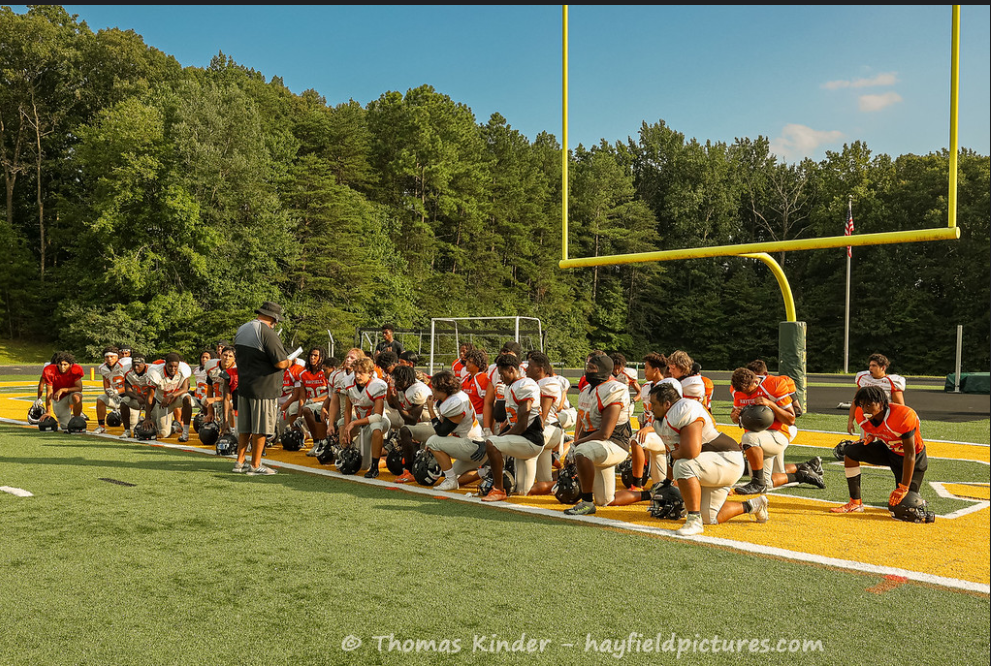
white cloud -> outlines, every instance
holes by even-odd
[[[898,82],[897,72],[889,72],[887,73],[881,73],[874,77],[869,79],[857,79],[852,81],[842,80],[830,81],[821,85],[822,89],[833,90],[849,88],[861,88],[881,86],[891,86]]]
[[[843,133],[836,130],[827,131],[817,130],[798,124],[788,124],[783,129],[780,137],[770,141],[770,151],[789,161],[794,161],[811,156],[819,146],[836,142],[843,138]]]
[[[878,95],[862,95],[859,99],[859,110],[865,112],[872,112],[881,110],[891,105],[902,101],[902,97],[893,91]]]

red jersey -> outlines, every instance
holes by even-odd
[[[484,399],[490,383],[488,375],[482,371],[474,375],[470,375],[462,381],[462,390],[468,395],[475,410],[476,414],[482,414],[484,407]]]
[[[63,389],[75,386],[76,382],[83,378],[84,372],[81,366],[77,364],[73,364],[65,374],[59,371],[58,364],[52,364],[45,367],[42,374],[42,380],[44,384],[51,386],[53,392]]]
[[[866,444],[879,439],[893,452],[904,457],[904,444],[901,437],[912,434],[916,455],[924,449],[925,444],[921,436],[920,422],[915,411],[906,406],[893,403],[889,403],[887,411],[882,416],[880,425],[874,425],[871,420],[866,419],[861,408],[857,407],[855,413],[855,419],[866,435]],[[876,420],[879,415],[874,415]]]
[[[232,393],[236,391],[238,387],[238,370],[236,365],[228,369],[224,370],[227,374],[229,378],[228,384],[230,392]]]
[[[305,367],[294,363],[284,370],[282,393],[281,397],[284,399],[290,397],[293,393],[296,384]]]
[[[326,376],[322,370],[314,372],[304,369],[300,374],[296,384],[303,387],[305,391],[305,396],[307,401],[323,400],[327,397],[328,387]]]

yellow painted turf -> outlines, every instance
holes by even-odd
[[[984,584],[991,583],[991,525],[988,507],[951,520],[937,518],[934,524],[916,525],[892,520],[886,510],[868,507],[864,513],[843,515],[830,513],[828,509],[836,504],[789,496],[771,495],[770,500],[770,522],[760,525],[743,515],[722,525],[706,527],[704,535],[814,555],[901,569]],[[625,507],[599,507],[596,516],[634,524],[676,529],[681,523],[651,519],[642,503]],[[988,462],[989,447],[935,442],[927,444],[930,456]],[[0,394],[0,417],[23,420],[34,393]],[[829,433],[800,433],[792,445],[830,448],[849,436]],[[305,452],[286,452],[276,447],[269,450],[268,460],[321,469],[315,458],[305,456]],[[946,489],[961,498],[989,500],[989,487],[963,484],[945,484]],[[508,502],[563,512],[565,508],[551,496],[512,498]],[[737,428],[720,426],[721,430],[738,438],[743,432]],[[95,419],[93,400],[85,400],[86,412]],[[389,482],[395,478],[383,467],[379,480]],[[200,447],[194,434],[189,445]],[[460,493],[476,492],[474,488],[465,488]],[[173,436],[163,441],[178,443]],[[119,435],[121,428],[109,430]],[[746,499],[731,497],[729,501]]]

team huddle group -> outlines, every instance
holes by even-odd
[[[677,534],[701,534],[705,524],[718,524],[747,513],[759,523],[768,521],[768,489],[798,482],[825,489],[820,458],[786,465],[784,453],[797,434],[796,417],[802,413],[791,377],[770,375],[763,360],[736,369],[731,376],[732,420],[745,430],[740,442],[717,429],[710,411],[714,386],[685,351],[644,356],[644,384],[619,353],[591,352],[579,382],[577,405],[569,401],[570,380],[556,373],[546,353],[524,351],[517,341],[506,342],[492,363],[484,350],[465,343],[452,367],[428,377],[417,370],[419,355],[402,349],[389,325],[372,356],[354,347],[339,361],[315,345],[285,368],[275,430],[266,441],[335,464],[340,472],[378,478],[382,462],[396,475],[396,483],[418,482],[448,492],[478,482],[482,502],[495,502],[517,495],[552,494],[571,506],[565,514],[590,515],[600,506],[647,502],[654,517],[685,520]],[[122,424],[124,438],[177,437],[187,443],[192,424],[208,446],[235,433],[238,380],[236,348],[224,341],[202,352],[194,368],[174,353],[152,362],[130,348],[107,347],[100,370],[104,391],[96,397],[97,433]],[[868,370],[859,374],[847,430],[861,429],[863,438],[836,447],[845,467],[851,502],[831,510],[838,513],[861,512],[860,462],[890,467],[898,486],[888,499],[892,516],[913,522],[933,521],[918,493],[928,463],[916,413],[904,405],[904,379],[886,373],[887,359],[875,354]],[[44,369],[28,419],[44,430],[87,431],[82,390],[83,370],[68,352],[57,352]],[[637,431],[632,430],[635,402],[644,404]],[[729,494],[753,496],[743,502],[725,502]],[[616,473],[620,472],[625,489],[617,489]],[[750,481],[738,485],[749,466]],[[248,465],[237,464],[234,472],[247,471]]]

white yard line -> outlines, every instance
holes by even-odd
[[[7,486],[0,486],[0,491],[13,495],[20,497],[33,497],[32,493],[24,489]]]

